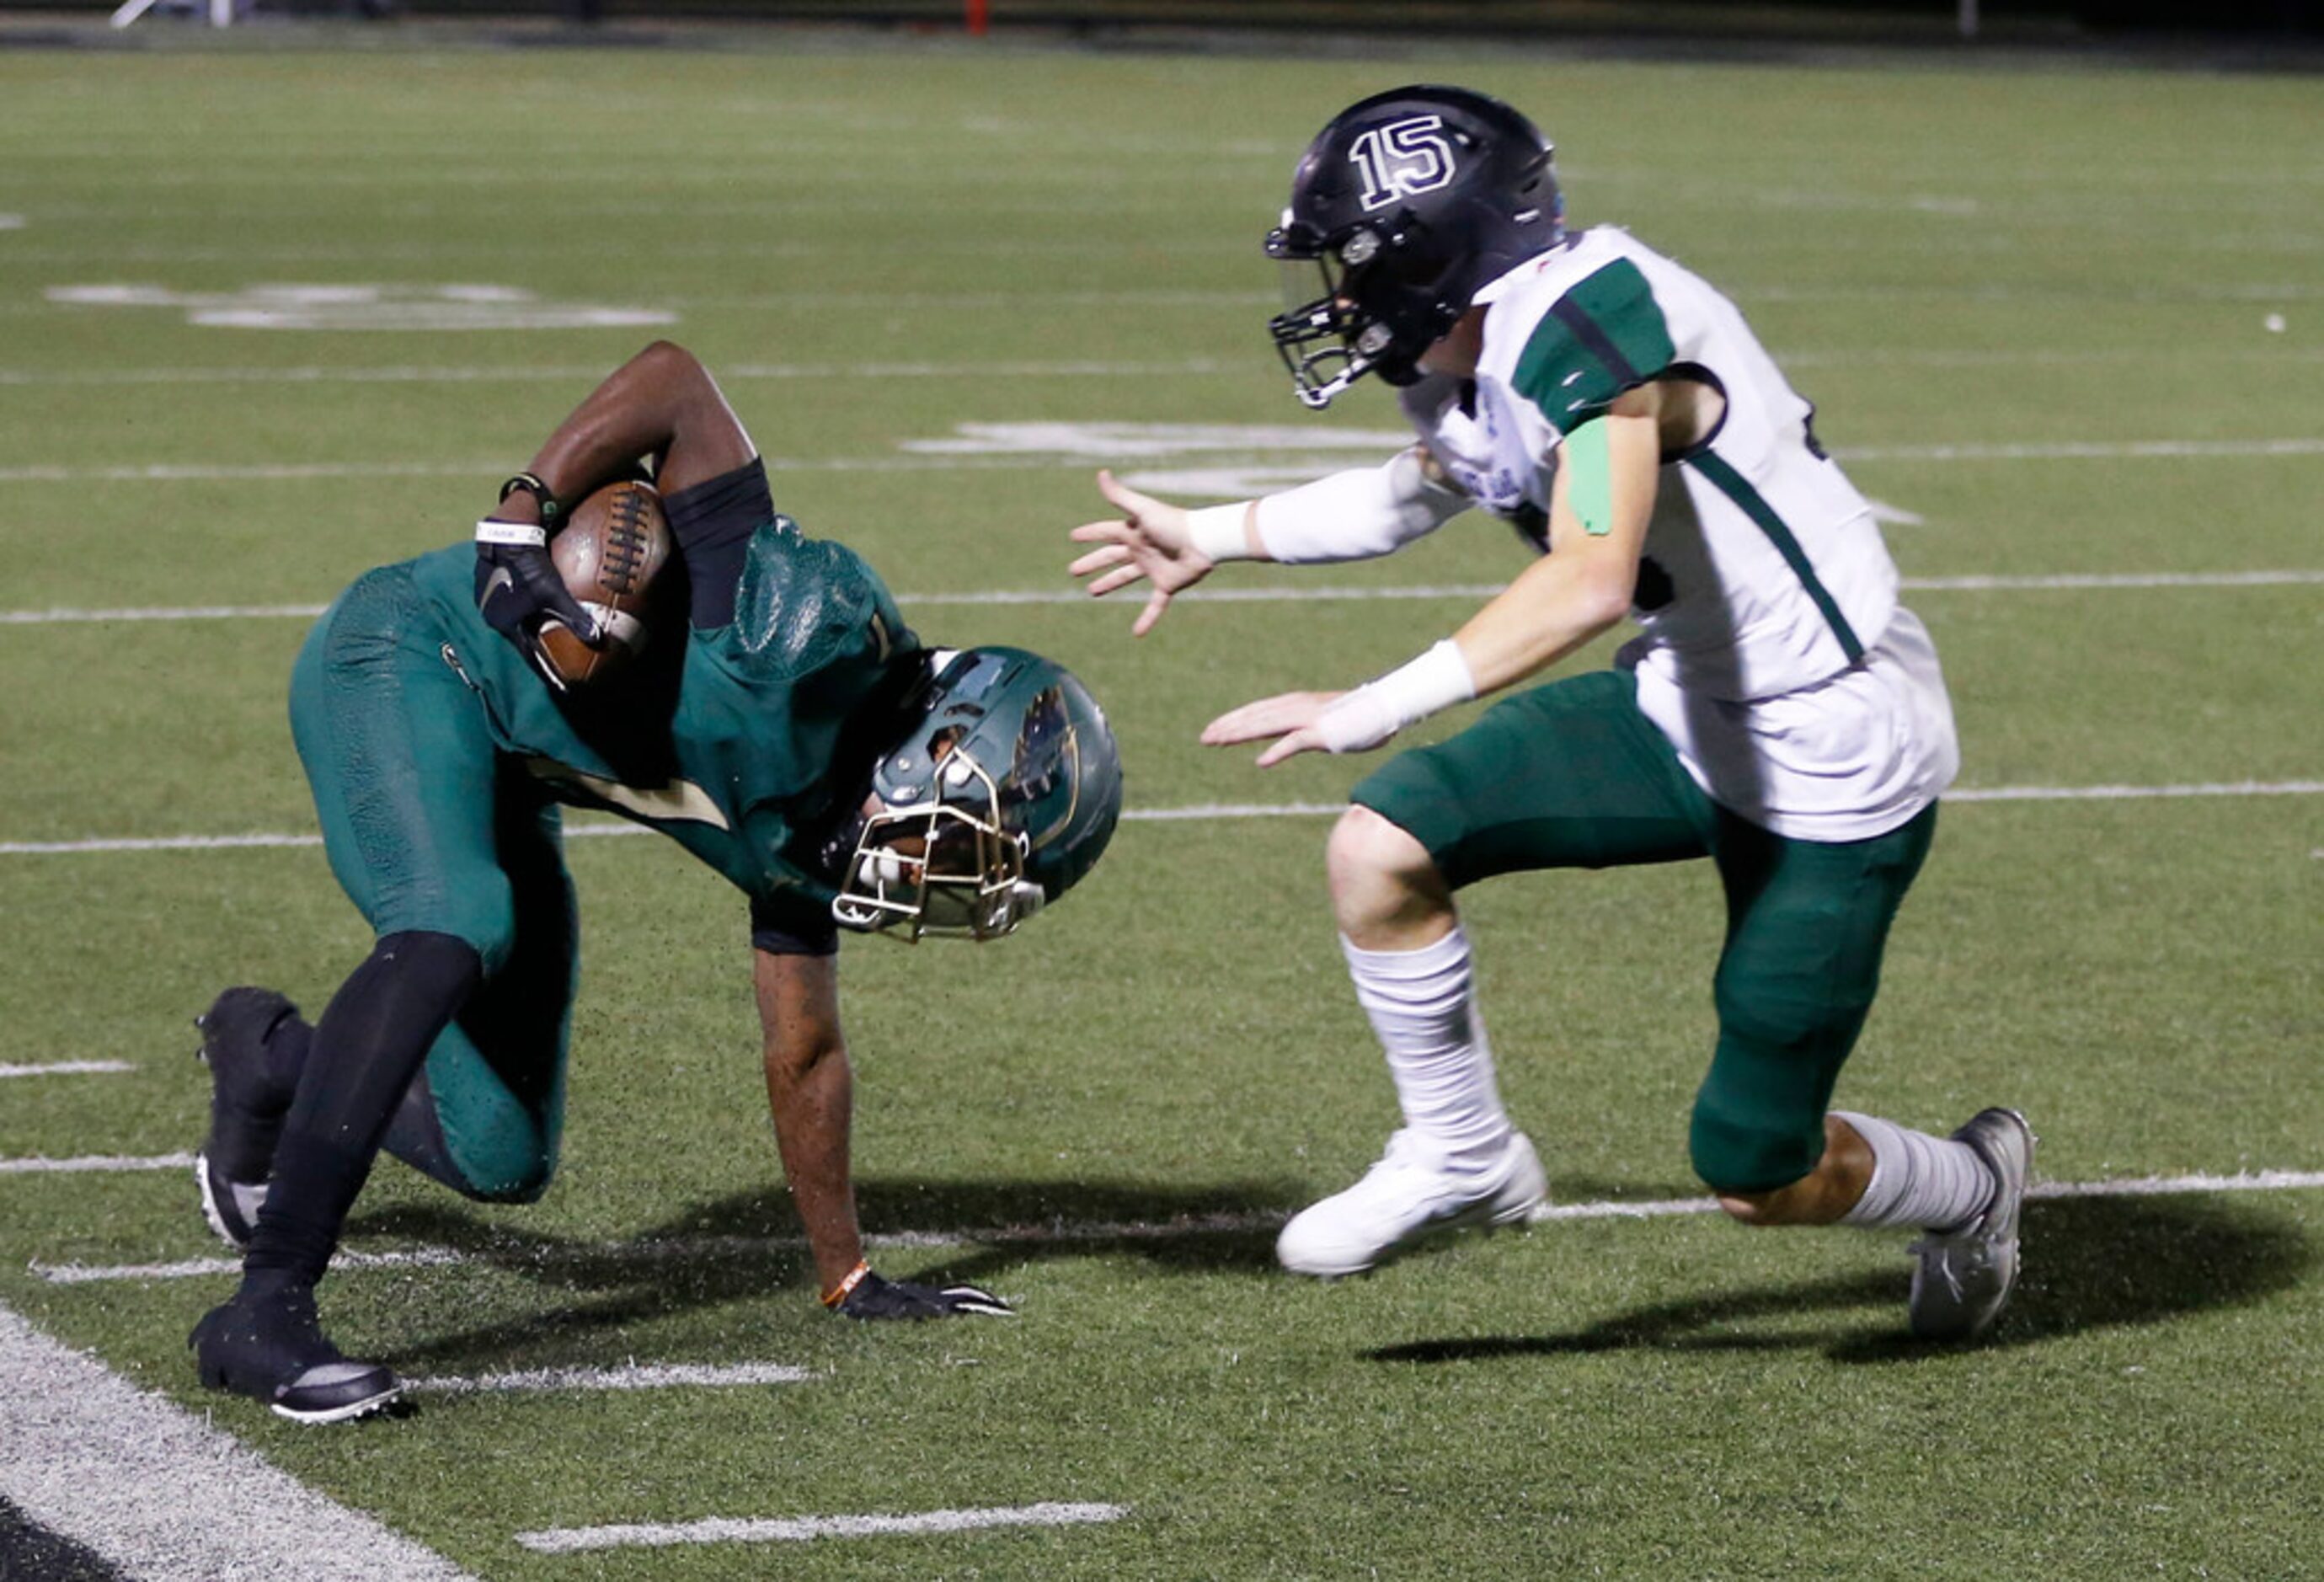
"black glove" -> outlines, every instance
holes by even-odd
[[[1015,1317],[1014,1310],[998,1297],[974,1286],[958,1285],[940,1289],[909,1282],[887,1281],[866,1268],[850,1282],[843,1282],[844,1294],[829,1304],[843,1316],[860,1320],[910,1320],[972,1315]]]
[[[520,490],[533,494],[540,504],[542,525],[537,529],[489,518],[478,523],[474,592],[484,622],[519,647],[556,691],[564,691],[566,684],[549,662],[538,641],[541,626],[556,620],[593,649],[603,643],[596,622],[567,589],[546,547],[562,511],[540,481],[523,474],[503,487],[502,499]]]

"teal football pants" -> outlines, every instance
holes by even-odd
[[[1719,1040],[1693,1108],[1689,1149],[1696,1173],[1716,1191],[1771,1191],[1809,1174],[1823,1153],[1823,1118],[1834,1084],[1871,1010],[1890,922],[1927,854],[1937,818],[1933,804],[1900,828],[1864,841],[1821,843],[1785,838],[1748,822],[1712,801],[1688,775],[1666,739],[1637,708],[1635,677],[1612,670],[1552,683],[1504,699],[1449,741],[1402,754],[1356,786],[1351,796],[1419,839],[1454,889],[1504,873],[1555,868],[1600,868],[1711,857],[1722,880],[1728,911],[1726,939],[1713,980]]]
[[[567,1050],[578,968],[577,911],[561,850],[559,810],[517,765],[496,751],[481,698],[465,683],[456,658],[405,568],[387,567],[357,579],[316,624],[294,665],[290,699],[292,733],[312,791],[331,870],[379,937],[413,930],[450,934],[476,948],[486,978],[437,1041],[387,1135],[390,1151],[469,1197],[513,1201],[539,1197],[554,1170],[561,1134]]]

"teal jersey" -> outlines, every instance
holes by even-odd
[[[434,610],[445,636],[444,654],[482,701],[495,742],[565,803],[606,810],[667,834],[752,898],[783,914],[825,918],[833,893],[799,844],[836,818],[840,771],[871,764],[846,742],[851,718],[892,708],[909,658],[920,648],[883,582],[867,563],[842,544],[807,537],[788,517],[777,516],[756,529],[743,559],[730,624],[690,627],[673,598],[633,669],[558,698],[515,645],[484,624],[474,601],[475,550],[457,544],[409,562],[414,582]]]

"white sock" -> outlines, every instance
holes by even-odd
[[[1914,1131],[1877,1118],[1847,1112],[1834,1112],[1864,1139],[1874,1155],[1871,1179],[1860,1200],[1842,1217],[1841,1223],[1868,1227],[1911,1226],[1942,1231],[1958,1228],[1987,1207],[1998,1185],[1992,1170],[1969,1144]]]
[[[1481,1165],[1499,1155],[1513,1131],[1497,1090],[1492,1057],[1474,1002],[1469,943],[1458,926],[1444,939],[1416,951],[1370,951],[1341,939],[1358,997],[1384,1050],[1408,1131],[1449,1163]]]

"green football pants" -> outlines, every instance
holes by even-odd
[[[389,1150],[470,1197],[519,1201],[540,1196],[553,1172],[559,1146],[571,1007],[578,979],[577,913],[561,849],[559,810],[512,762],[496,751],[481,698],[464,681],[454,653],[405,569],[389,567],[360,578],[318,621],[295,663],[290,698],[292,735],[309,781],[332,872],[379,937],[415,930],[449,934],[472,945],[484,959],[486,979],[431,1049],[421,1075],[388,1133]]]
[[[1351,797],[1414,835],[1455,889],[1502,873],[1554,868],[1602,868],[1711,856],[1721,878],[1729,913],[1725,942],[1712,983],[1720,1037],[1692,1112],[1689,1151],[1697,1174],[1716,1191],[1771,1191],[1809,1174],[1823,1153],[1823,1118],[1834,1084],[1872,1006],[1889,926],[1930,846],[1937,817],[1934,804],[1895,831],[1858,842],[1821,843],[1786,838],[1749,823],[1712,801],[1687,774],[1667,740],[1637,708],[1635,678],[1613,670],[1554,682],[1502,700],[1452,740],[1400,754],[1356,786]]]

